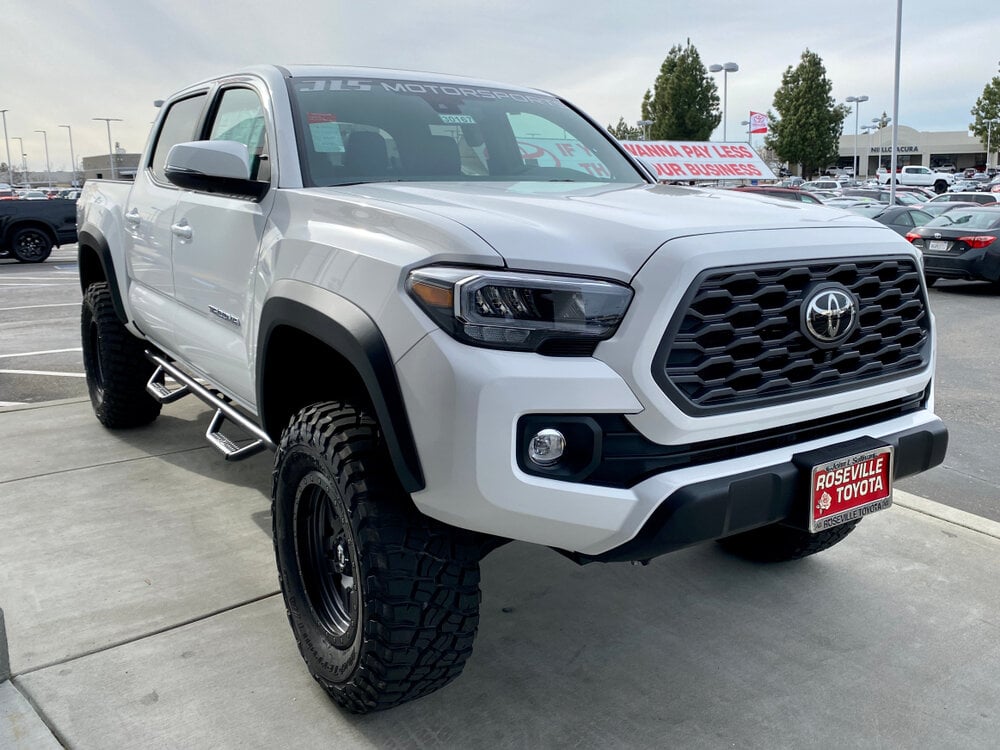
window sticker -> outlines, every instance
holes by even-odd
[[[444,124],[459,125],[472,125],[476,124],[475,118],[470,115],[458,114],[439,114],[440,121]]]
[[[307,113],[307,120],[315,151],[321,153],[343,153],[345,149],[340,126],[335,115],[327,113]]]

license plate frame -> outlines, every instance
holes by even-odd
[[[813,465],[810,475],[808,529],[814,534],[887,508],[892,505],[892,487],[894,448],[890,445],[882,445]]]
[[[931,252],[947,253],[950,248],[950,242],[945,240],[930,240],[928,243],[928,251]]]

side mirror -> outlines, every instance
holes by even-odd
[[[196,141],[175,144],[168,153],[165,168],[165,175],[174,184],[182,188],[205,192],[233,195],[260,200],[269,188],[269,183],[250,179],[250,156],[246,145],[233,141],[218,140],[214,141]]]

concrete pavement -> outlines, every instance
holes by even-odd
[[[85,400],[0,410],[0,601],[7,632],[11,678],[0,682],[0,748],[254,748],[258,747],[427,748],[629,747],[756,748],[997,747],[1000,729],[1000,524],[897,491],[896,507],[868,518],[843,544],[811,559],[784,565],[750,565],[706,544],[655,560],[649,566],[605,565],[578,567],[551,551],[517,543],[501,548],[483,562],[483,612],[474,655],[461,678],[439,693],[387,712],[358,718],[340,711],[311,680],[295,648],[278,589],[269,534],[269,454],[227,465],[202,439],[210,415],[202,403],[189,399],[165,407],[163,416],[147,429],[110,433],[99,426]]]

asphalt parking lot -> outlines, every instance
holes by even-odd
[[[80,293],[75,244],[56,249],[46,262],[41,264],[22,264],[10,259],[0,259],[0,404],[33,403],[86,395],[79,336]]]
[[[895,507],[870,517],[838,548],[792,565],[749,565],[708,544],[659,558],[646,567],[619,565],[576,566],[551,551],[522,544],[504,546],[484,561],[482,617],[474,655],[461,679],[431,696],[382,714],[355,718],[338,710],[312,681],[297,653],[278,590],[270,539],[269,454],[226,464],[203,442],[210,412],[191,398],[172,405],[148,428],[111,433],[94,421],[82,378],[76,329],[79,299],[72,253],[64,249],[42,266],[1,266],[0,343],[0,440],[5,446],[0,471],[0,605],[4,612],[9,658],[0,657],[0,748],[207,748],[254,747],[437,748],[615,747],[768,748],[993,748],[1000,733],[1000,593],[1000,523],[925,498],[898,490]],[[972,304],[992,314],[998,295],[950,291],[931,290],[943,335],[958,345],[954,374],[941,369],[938,403],[968,426],[962,440],[974,441],[989,420],[953,388],[985,388],[991,378],[963,355],[968,344],[993,357],[956,323]],[[993,466],[978,466],[981,447],[952,444],[956,462],[939,469],[987,487]]]

